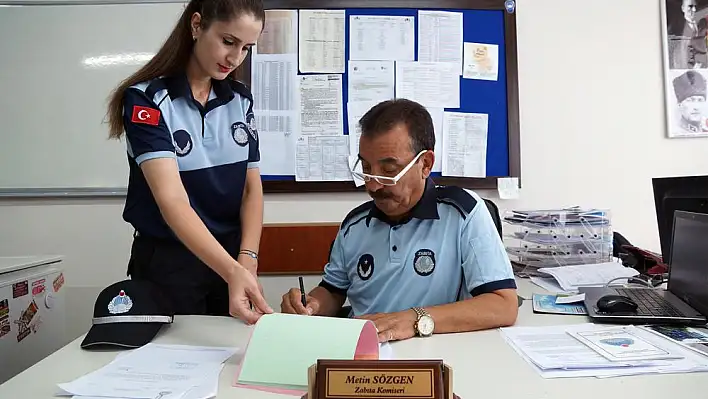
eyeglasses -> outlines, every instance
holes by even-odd
[[[361,172],[356,170],[357,166],[361,166],[361,159],[358,159],[356,163],[352,166],[351,172],[353,176],[362,180],[366,182],[373,180],[377,182],[382,185],[388,186],[392,186],[396,184],[411,168],[423,154],[427,152],[427,150],[423,150],[416,155],[413,160],[408,163],[406,167],[399,172],[396,176],[392,177],[373,175]]]

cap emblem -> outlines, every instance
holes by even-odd
[[[133,303],[130,297],[126,294],[124,290],[120,290],[119,294],[112,299],[108,305],[108,309],[111,314],[119,314],[128,312],[132,307]]]

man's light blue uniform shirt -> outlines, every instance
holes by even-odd
[[[483,199],[473,192],[451,186],[437,188],[429,178],[422,198],[412,210],[408,219],[397,223],[391,221],[370,201],[352,210],[343,221],[331,249],[329,262],[325,267],[323,281],[319,284],[331,292],[345,295],[351,303],[353,316],[376,313],[401,311],[417,306],[423,307],[445,304],[501,289],[516,288],[512,267],[494,222]]]

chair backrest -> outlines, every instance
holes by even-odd
[[[499,234],[500,238],[503,238],[502,224],[500,215],[499,210],[495,203],[490,200],[485,198],[484,200],[487,207],[491,215],[496,227]]]

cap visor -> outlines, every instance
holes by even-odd
[[[165,323],[113,323],[111,324],[98,324],[91,327],[81,344],[81,348],[115,346],[127,348],[138,348],[150,342],[156,335]]]

